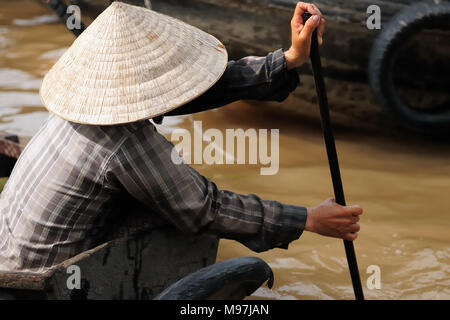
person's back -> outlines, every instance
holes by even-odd
[[[15,271],[44,272],[61,262],[91,247],[96,240],[96,233],[102,234],[106,220],[113,211],[120,208],[116,203],[125,195],[131,196],[135,202],[143,204],[148,214],[156,213],[159,219],[169,222],[181,232],[192,233],[207,233],[239,241],[254,251],[263,251],[276,247],[287,248],[288,244],[300,236],[304,228],[306,220],[306,208],[283,204],[276,201],[264,200],[253,194],[243,195],[224,190],[219,190],[215,184],[181,161],[172,161],[173,144],[157,131],[152,122],[145,120],[124,125],[106,126],[77,125],[51,114],[48,119],[23,151],[0,198],[0,270]]]
[[[0,197],[0,270],[20,270],[43,271],[89,247],[87,236],[99,214],[108,214],[104,203],[109,203],[116,192],[103,186],[106,163],[113,152],[129,135],[142,126],[154,127],[148,120],[117,126],[95,126],[76,124],[62,119],[52,114],[48,119],[29,143],[20,157]]]

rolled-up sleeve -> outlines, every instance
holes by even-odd
[[[190,102],[176,109],[169,112],[165,116],[179,115],[199,112],[219,107],[230,103],[239,100],[283,101],[299,85],[299,77],[296,69],[288,70],[287,69],[284,53],[282,49],[278,49],[264,57],[248,56],[236,61],[229,61],[226,70],[218,82],[202,95]]]
[[[220,189],[209,179],[201,175],[194,169],[185,164],[173,150],[173,145],[155,130],[153,126],[147,126],[130,136],[116,152],[110,157],[105,174],[105,186],[114,189],[122,189],[147,206],[151,211],[161,215],[181,231],[192,233],[207,233],[214,234],[222,238],[237,240],[249,248],[258,252],[277,247],[282,248],[287,248],[290,242],[300,237],[305,226],[307,211],[305,207],[286,205],[276,201],[264,200],[254,194],[244,195]]]

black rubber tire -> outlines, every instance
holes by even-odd
[[[413,109],[398,96],[395,89],[393,81],[393,68],[396,58],[396,54],[405,42],[424,28],[437,28],[448,29],[450,26],[450,2],[446,1],[438,4],[431,2],[422,2],[414,4],[402,10],[393,17],[379,35],[372,46],[369,63],[369,80],[372,91],[381,107],[398,118],[405,125],[417,131],[427,133],[435,133],[450,132],[450,108],[445,108],[439,112],[426,112]]]
[[[259,258],[253,257],[240,257],[222,261],[201,269],[185,277],[171,285],[158,295],[154,300],[231,300],[240,300],[251,294],[267,280],[270,289],[273,284],[273,273],[269,265]]]

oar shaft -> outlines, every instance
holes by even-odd
[[[313,73],[320,110],[323,133],[334,191],[335,197],[337,203],[344,206],[346,205],[342,182],[334,137],[330,118],[326,91],[322,69],[316,30],[312,36],[311,51],[310,55]],[[356,300],[364,300],[364,296],[359,273],[353,242],[351,241],[344,240],[344,245],[355,296]],[[304,14],[304,24],[311,15]]]

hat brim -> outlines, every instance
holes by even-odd
[[[201,30],[176,19],[147,9],[118,2],[114,2],[81,34],[45,76],[40,89],[40,96],[43,103],[48,110],[62,118],[75,123],[98,125],[115,125],[149,119],[166,113],[193,100],[204,93],[218,81],[226,69],[228,57],[225,47],[219,40]]]

